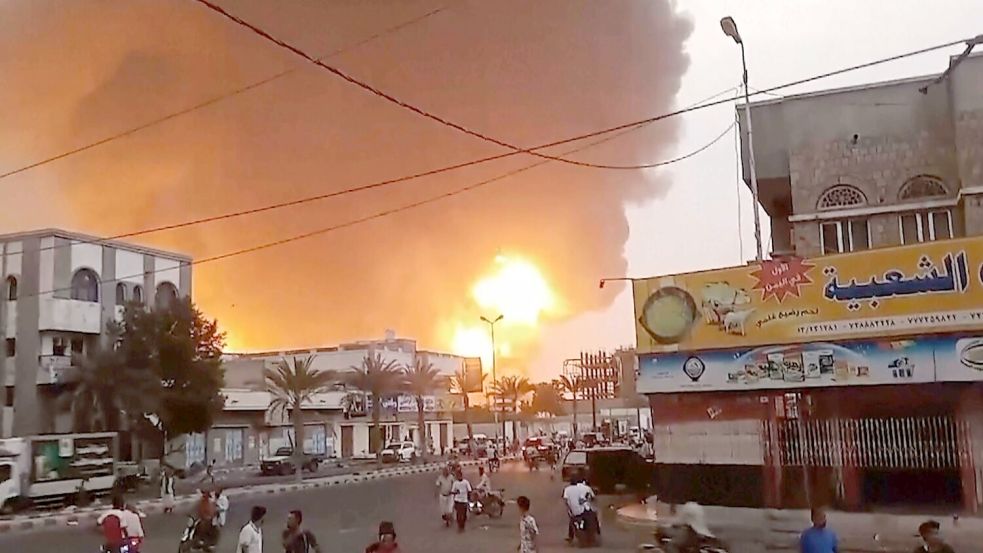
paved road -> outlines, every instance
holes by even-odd
[[[223,534],[217,553],[232,553],[238,528],[246,521],[252,503],[264,504],[269,510],[265,524],[264,549],[267,553],[283,551],[278,545],[278,536],[289,510],[297,507],[304,511],[306,524],[324,545],[323,552],[361,552],[373,538],[380,520],[394,521],[403,551],[434,553],[467,551],[477,553],[514,552],[517,541],[517,510],[513,503],[508,505],[503,519],[491,521],[484,517],[471,523],[467,532],[461,535],[442,527],[436,513],[436,503],[433,497],[433,475],[422,475],[353,485],[250,498],[233,503],[229,516],[229,526]],[[532,499],[534,512],[544,534],[543,551],[559,551],[567,549],[563,542],[567,519],[558,498],[562,485],[559,480],[551,480],[548,473],[529,473],[517,465],[510,465],[492,478],[496,486],[506,488],[507,499],[524,493]],[[98,551],[99,535],[91,529],[76,528],[0,537],[0,551],[20,553],[83,553]],[[149,536],[144,549],[145,553],[174,553],[185,519],[177,514],[149,516],[144,522]],[[639,538],[628,532],[618,530],[607,516],[604,549],[594,551],[632,551]],[[469,478],[477,476],[469,470]]]

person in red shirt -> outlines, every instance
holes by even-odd
[[[123,518],[122,514],[125,504],[122,496],[118,495],[114,495],[112,502],[112,509],[100,516],[97,521],[99,527],[103,534],[104,544],[104,549],[109,553],[119,553],[126,540],[126,533],[124,529]]]
[[[392,522],[384,521],[379,524],[379,540],[373,543],[366,548],[366,553],[400,553],[399,545],[396,540],[396,533]]]
[[[196,535],[200,537],[207,543],[213,543],[217,542],[217,537],[214,525],[214,521],[216,514],[216,507],[209,491],[202,489],[200,498],[196,507],[197,524]]]

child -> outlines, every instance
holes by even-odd
[[[375,542],[366,548],[366,553],[399,553],[399,547],[396,541],[396,535],[393,522],[384,521],[379,524],[379,541]]]
[[[524,496],[517,497],[517,505],[520,511],[520,542],[518,548],[519,553],[536,553],[538,549],[537,545],[539,530],[535,519],[530,513],[530,501],[528,497]]]

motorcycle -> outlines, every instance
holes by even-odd
[[[683,529],[677,526],[658,526],[653,535],[655,543],[647,543],[641,544],[638,548],[638,552],[665,553],[671,553],[679,549],[678,545],[673,544],[678,540]],[[697,538],[693,548],[687,549],[701,553],[728,553],[727,546],[717,538],[701,536]]]
[[[480,498],[476,493],[469,503],[469,511],[473,516],[486,515],[493,519],[497,519],[501,517],[503,513],[505,505],[503,495],[505,490],[494,490],[486,493],[484,497]]]
[[[574,517],[573,523],[575,540],[578,546],[583,548],[600,546],[600,527],[596,511],[588,510],[581,515]]]
[[[190,516],[188,523],[183,533],[179,546],[178,553],[212,553],[215,549],[217,542],[217,529],[213,526],[209,536],[200,531],[199,519]]]
[[[142,542],[141,538],[134,537],[127,538],[122,545],[117,549],[113,548],[112,551],[104,545],[100,547],[100,553],[140,553]]]

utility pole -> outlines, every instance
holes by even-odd
[[[495,324],[501,321],[505,315],[499,314],[493,321],[483,316],[479,318],[490,326],[490,331],[492,350],[492,378],[493,392],[497,382],[496,367],[497,351],[495,341]],[[492,410],[494,419],[496,436],[496,450],[498,447],[499,420],[498,413],[498,402],[497,395],[492,393]],[[505,418],[503,417],[501,423],[501,435],[503,442],[503,447],[506,437],[506,429]]]

